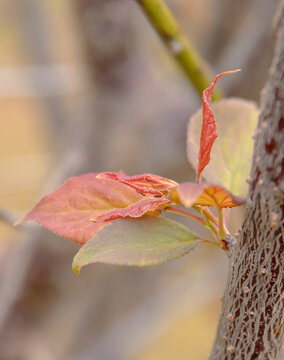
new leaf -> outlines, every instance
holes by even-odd
[[[175,181],[157,175],[151,174],[143,174],[131,176],[126,176],[123,172],[115,173],[105,172],[97,175],[98,178],[103,179],[111,179],[122,183],[127,185],[144,194],[149,194],[157,196],[161,196],[166,195],[174,188],[178,185]]]
[[[218,127],[218,137],[215,142],[210,155],[211,159],[209,164],[204,170],[202,175],[208,182],[220,185],[237,195],[242,197],[246,196],[248,186],[245,180],[249,175],[251,160],[253,149],[253,141],[252,136],[255,130],[259,112],[255,103],[247,100],[235,98],[231,98],[215,102],[212,106]],[[202,110],[200,109],[190,118],[187,136],[187,153],[189,161],[195,169],[199,168],[197,159],[199,151],[199,147],[198,138],[201,131],[202,117]]]
[[[210,161],[210,153],[214,142],[218,135],[217,132],[217,128],[214,116],[211,105],[211,101],[213,89],[218,79],[224,75],[228,74],[233,73],[240,70],[236,70],[234,71],[230,71],[224,72],[216,76],[209,87],[204,90],[202,95],[203,113],[203,119],[200,140],[200,145],[198,158],[199,162],[198,161],[197,176],[197,182],[199,183],[201,178],[201,174],[203,170]]]

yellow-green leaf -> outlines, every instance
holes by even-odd
[[[253,149],[253,141],[252,137],[256,127],[259,111],[254,102],[236,98],[229,98],[213,103],[212,106],[218,129],[218,138],[216,139],[211,151],[211,160],[208,166],[204,169],[203,176],[208,182],[223,186],[234,194],[245,198],[247,191],[247,184],[245,180],[249,174]],[[199,141],[202,123],[202,109],[199,109],[190,119],[188,129],[187,149],[188,159],[196,170],[198,163]]]
[[[100,231],[81,248],[74,258],[72,266],[74,272],[79,273],[82,266],[92,263],[99,262],[123,265],[148,266],[159,264],[179,257],[186,254],[195,247],[199,241],[198,236],[183,225],[174,221],[161,217],[147,216],[137,219],[119,219],[106,226]]]
[[[182,205],[186,207],[190,207],[195,205],[208,206],[215,206],[221,208],[230,208],[234,207],[239,206],[245,203],[245,199],[239,197],[234,195],[229,191],[222,187],[217,185],[204,183],[200,184],[192,183],[184,183],[179,185],[176,189],[174,189],[171,195],[171,200],[176,202],[177,204]]]

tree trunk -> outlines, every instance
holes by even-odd
[[[281,2],[276,15],[276,45],[274,57],[270,72],[270,77],[263,92],[262,104],[258,127],[255,134],[255,144],[247,206],[243,223],[235,245],[230,254],[230,268],[227,284],[223,298],[223,304],[216,337],[210,360],[251,360],[284,359],[283,352],[280,354],[284,335],[283,321],[284,317],[284,189],[284,1]]]

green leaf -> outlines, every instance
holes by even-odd
[[[74,272],[79,273],[82,266],[96,262],[124,265],[149,266],[166,262],[170,260],[178,258],[186,254],[196,246],[198,242],[198,236],[181,224],[165,218],[150,216],[145,216],[138,219],[120,219],[107,226],[100,231],[81,248],[74,258],[72,266]]]
[[[253,149],[253,143],[252,136],[255,132],[259,111],[254,102],[236,98],[229,98],[213,103],[212,107],[218,128],[218,138],[216,139],[211,151],[211,159],[209,164],[204,170],[202,175],[208,182],[223,186],[234,194],[245,198],[248,186],[245,180],[249,174]],[[199,141],[202,123],[202,108],[191,117],[189,124],[188,131],[187,150],[188,158],[193,167],[197,170],[198,163]]]

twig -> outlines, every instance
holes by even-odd
[[[13,310],[14,306],[22,291],[34,256],[37,242],[42,236],[44,230],[31,224],[21,226],[22,231],[20,236],[21,238],[10,251],[6,259],[0,275],[0,332]],[[77,126],[72,126],[70,119],[66,122],[67,116],[66,108],[57,97],[47,97],[43,99],[44,109],[48,115],[49,121],[53,120],[56,130],[55,134],[57,134],[62,130],[68,140],[62,150],[61,161],[54,165],[54,169],[43,187],[43,194],[53,190],[67,178],[82,169],[85,164],[85,158],[84,153],[85,147],[85,143],[81,137],[82,127]],[[22,17],[22,29],[21,33],[25,40],[25,45],[35,62],[39,64],[49,63],[50,61],[52,52],[48,45],[49,43],[46,37],[47,29],[45,26],[45,14],[40,4],[33,0],[18,0],[17,3]],[[41,81],[36,77],[32,77],[30,80],[30,86],[34,88],[36,92],[42,93],[43,85]],[[82,141],[83,146],[79,146],[76,141]]]
[[[224,90],[229,92],[236,84],[240,84],[247,75],[251,67],[250,63],[254,63],[253,59],[256,58],[259,51],[263,51],[263,43],[267,38],[267,34],[270,28],[273,15],[277,4],[277,0],[266,1],[268,0],[253,0],[246,12],[246,17],[244,23],[236,33],[228,44],[223,50],[216,64],[216,69],[220,72],[230,64],[230,67],[234,68],[235,66],[244,70],[238,77],[232,77],[224,79],[223,84]],[[262,18],[262,22],[258,20]]]
[[[17,214],[15,214],[8,210],[3,208],[0,208],[0,221],[1,221],[7,224],[12,226],[19,217]]]
[[[2,329],[12,309],[22,290],[23,285],[34,254],[34,249],[37,242],[44,230],[33,224],[28,224],[22,234],[21,239],[11,250],[9,254],[9,257],[2,268],[0,287],[0,330]],[[74,155],[72,150],[70,154],[68,151],[66,157],[63,157],[62,161],[56,168],[47,181],[42,193],[44,193],[59,184],[78,168],[78,164],[82,163],[79,158]],[[14,224],[14,217],[11,219]]]
[[[87,71],[83,65],[66,63],[54,63],[50,64],[38,64],[30,66],[11,66],[1,67],[0,72],[0,98],[6,98],[23,96],[26,97],[32,97],[36,98],[46,96],[66,96],[79,93],[85,90],[89,83],[89,79],[85,75]],[[26,79],[38,79],[40,86],[35,88],[34,84]]]
[[[203,90],[209,86],[213,77],[212,73],[210,70],[209,66],[189,40],[182,33],[176,20],[169,9],[162,0],[136,0],[161,39],[172,55],[183,69],[188,78],[195,88],[198,93],[202,95]],[[215,88],[212,98],[213,100],[217,100],[223,97],[221,91],[217,88]]]

